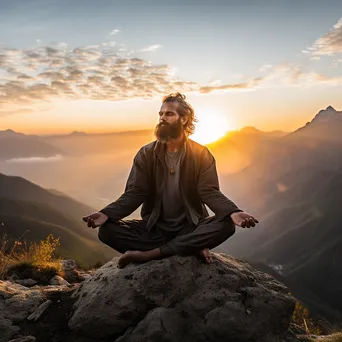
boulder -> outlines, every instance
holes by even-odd
[[[62,263],[62,270],[65,272],[72,271],[76,270],[77,266],[75,261],[71,259],[66,259],[61,261]]]
[[[76,300],[69,326],[75,333],[94,338],[110,338],[115,342],[166,341],[187,341],[196,342],[213,341],[217,342],[224,341],[244,342],[251,341],[263,342],[270,341],[285,341],[295,304],[295,300],[289,293],[287,288],[268,274],[255,270],[247,263],[223,254],[213,254],[213,263],[208,266],[195,257],[185,257],[175,256],[142,264],[129,265],[122,269],[117,268],[118,258],[115,258],[97,270],[93,276],[82,283],[73,294]]]
[[[62,267],[63,277],[67,282],[72,283],[77,283],[82,281],[86,279],[85,278],[78,269],[77,271],[77,266],[75,261],[71,259],[67,259],[69,260],[62,260]]]
[[[52,285],[66,285],[66,286],[70,285],[68,281],[67,281],[63,278],[61,276],[55,275],[54,277],[50,279],[49,284]]]

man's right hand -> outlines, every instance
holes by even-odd
[[[95,212],[91,214],[83,217],[82,219],[86,222],[88,227],[90,227],[95,228],[100,226],[105,223],[108,219],[108,216],[101,212]]]

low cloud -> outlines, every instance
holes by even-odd
[[[334,55],[342,52],[342,17],[333,27],[330,31],[315,41],[315,42],[306,52],[312,53],[314,55]]]
[[[151,52],[155,51],[163,46],[160,46],[162,45],[156,44],[154,45],[153,45],[143,48],[138,51],[143,52]]]

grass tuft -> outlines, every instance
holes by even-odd
[[[62,267],[62,259],[55,256],[55,252],[59,245],[59,238],[54,238],[52,234],[49,234],[45,239],[37,243],[33,242],[28,243],[25,241],[18,240],[12,241],[5,235],[0,239],[0,279],[5,279],[11,275],[15,274],[21,278],[31,278],[39,281],[46,282],[52,277],[57,274],[63,276]]]

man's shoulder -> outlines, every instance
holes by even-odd
[[[207,147],[193,140],[188,138],[187,141],[187,143],[193,152],[197,154],[201,154],[204,151],[209,151]]]
[[[147,144],[143,145],[140,149],[140,151],[144,152],[154,150],[156,146],[157,141],[155,141],[157,140],[153,141]]]
[[[140,155],[145,156],[152,155],[156,147],[156,142],[158,141],[153,141],[151,142],[140,147],[140,148],[137,154]]]

